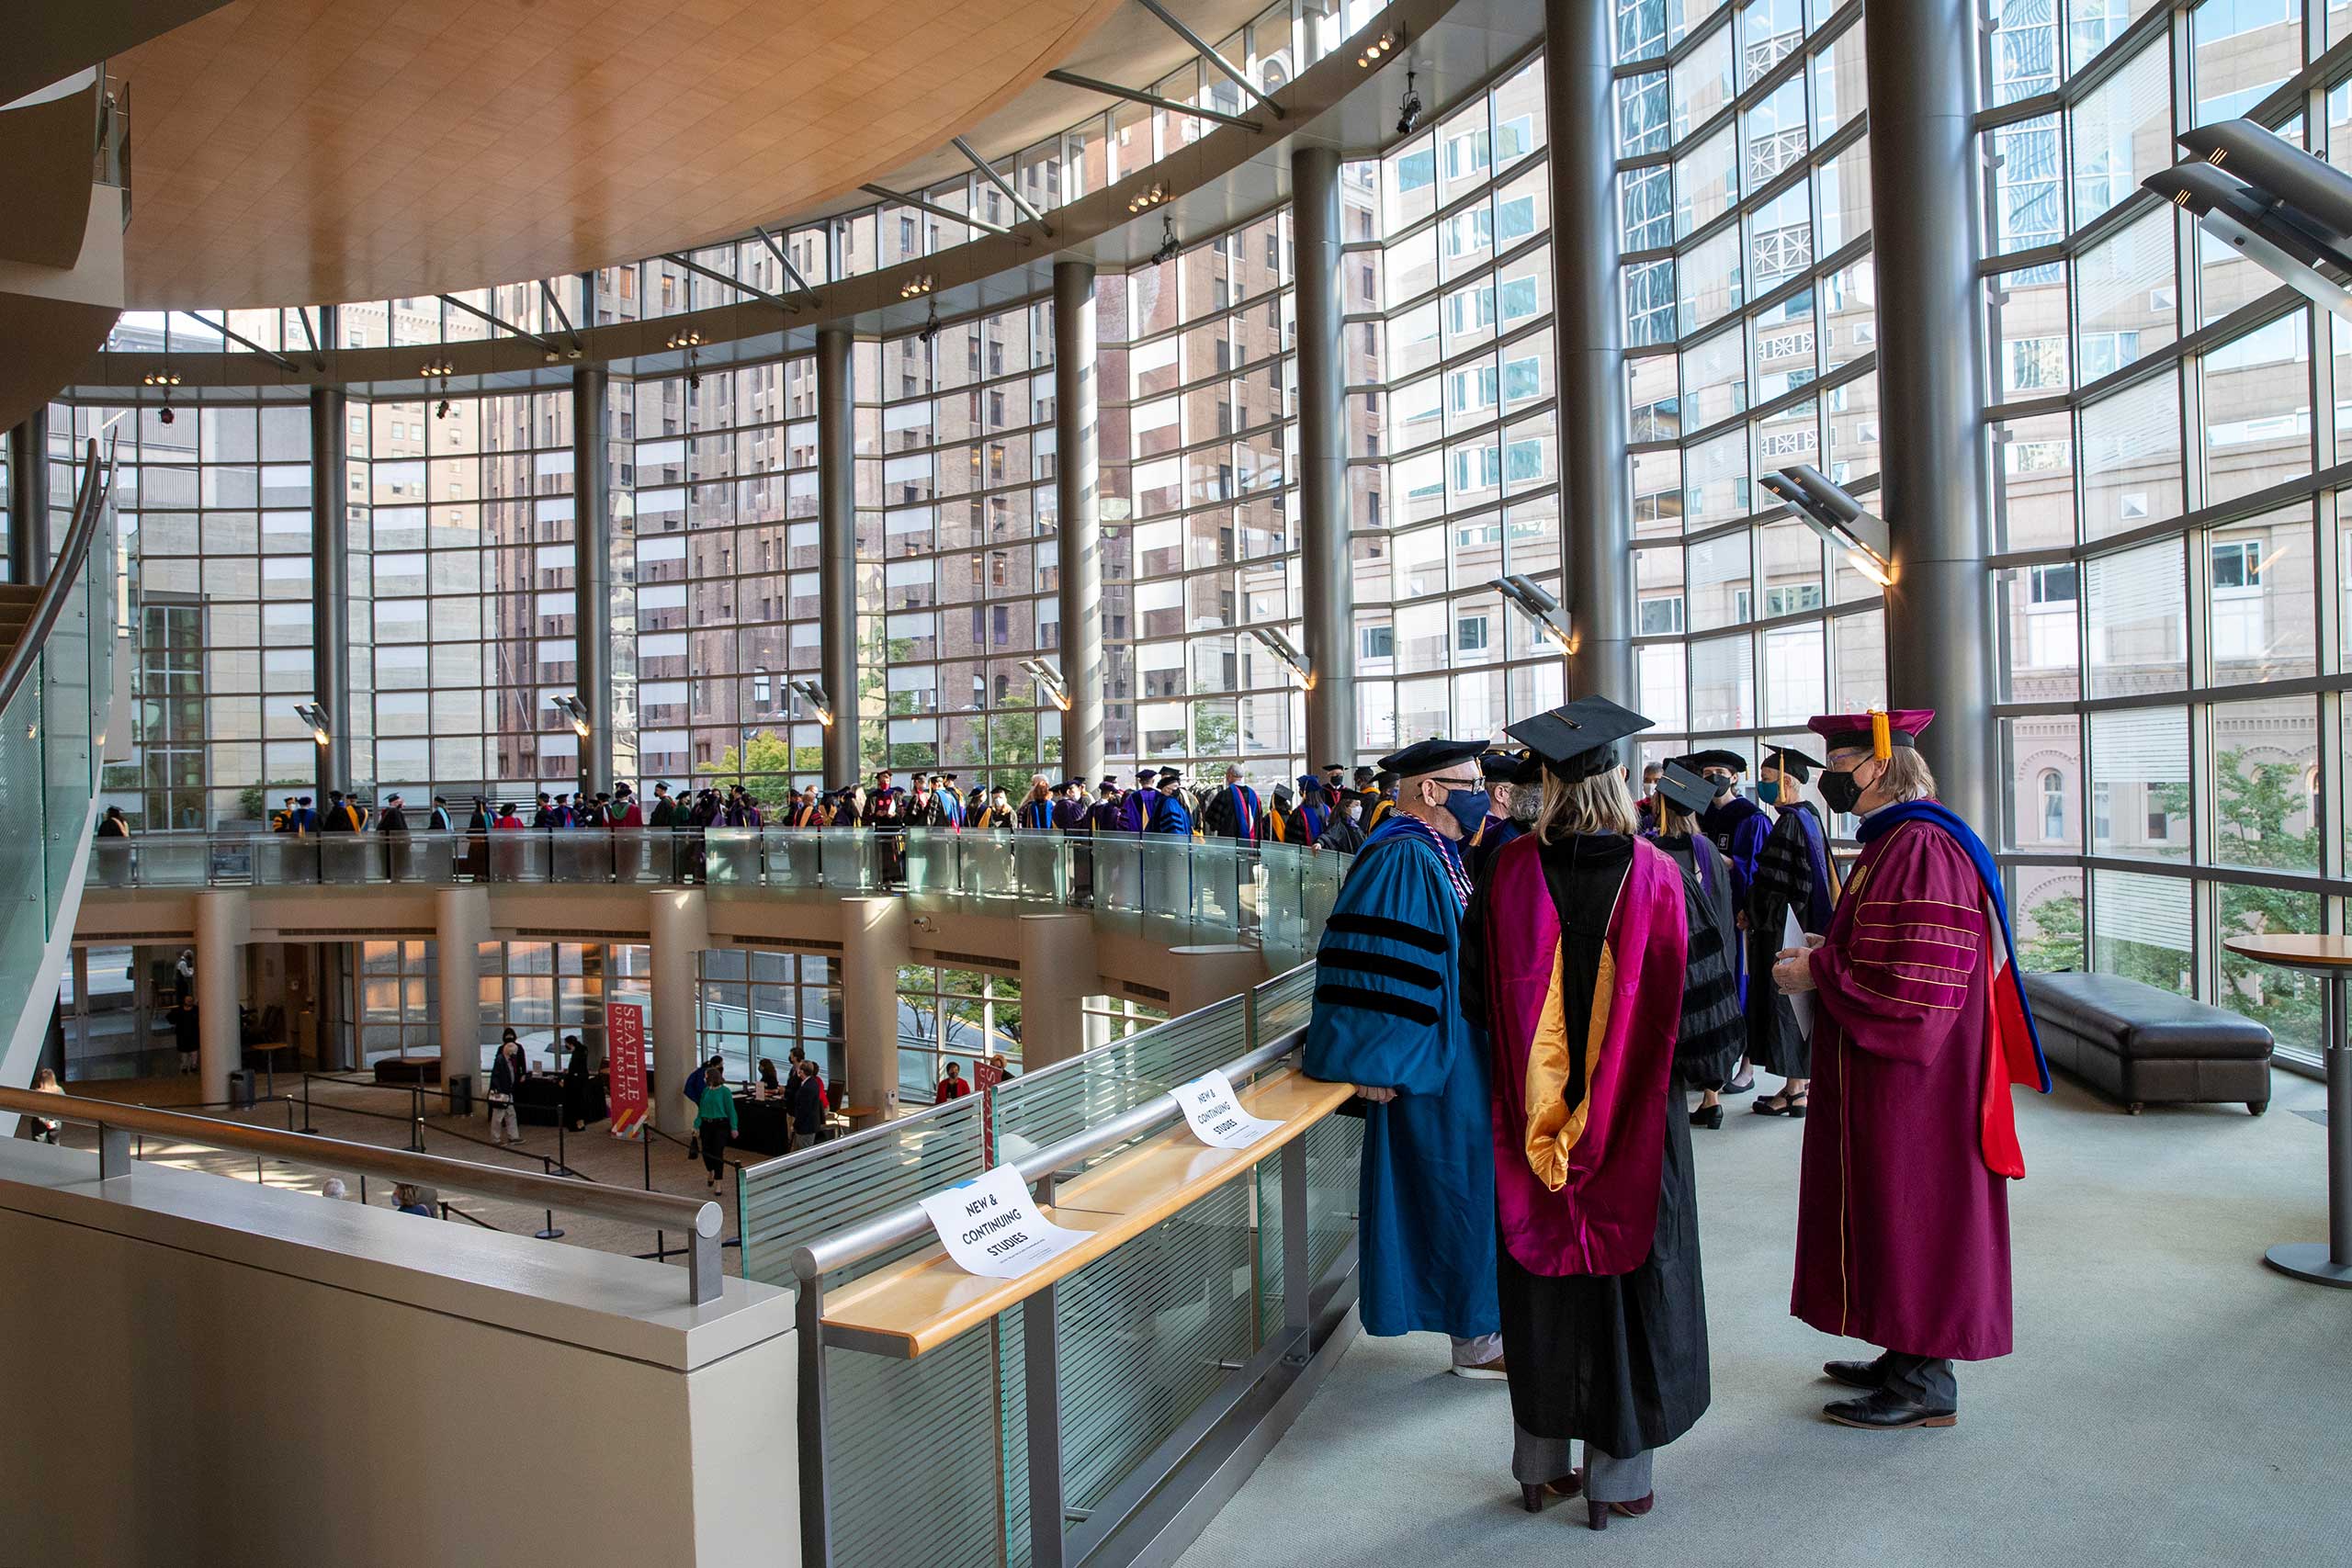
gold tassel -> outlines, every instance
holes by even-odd
[[[1887,715],[1883,710],[1870,709],[1870,716],[1873,758],[1882,761],[1890,760],[1892,748],[1890,728]]]

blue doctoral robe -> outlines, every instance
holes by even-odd
[[[1192,815],[1181,795],[1162,794],[1152,807],[1146,831],[1154,834],[1164,834],[1191,837],[1193,829]]]
[[[1771,818],[1755,801],[1735,794],[1730,799],[1713,802],[1698,816],[1699,826],[1722,853],[1730,869],[1734,909],[1744,913],[1749,908],[1751,888],[1759,858],[1771,831]],[[1745,942],[1736,945],[1737,987],[1746,1009],[1750,968]]]
[[[1312,1078],[1397,1089],[1387,1104],[1365,1102],[1359,1217],[1363,1325],[1374,1336],[1432,1330],[1464,1337],[1498,1332],[1495,1184],[1487,1044],[1483,1031],[1464,1018],[1458,998],[1462,915],[1440,847],[1401,818],[1368,838],[1342,885],[1317,949],[1317,988],[1302,1065]]]

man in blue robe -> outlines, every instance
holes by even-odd
[[[1151,834],[1161,834],[1190,838],[1193,829],[1193,817],[1181,793],[1181,775],[1172,770],[1165,770],[1158,777],[1156,797],[1151,803],[1151,813],[1145,831]]]
[[[1310,1077],[1355,1085],[1364,1115],[1359,1217],[1363,1324],[1374,1336],[1434,1330],[1451,1336],[1454,1373],[1495,1379],[1505,1375],[1497,1290],[1495,1181],[1486,1041],[1458,1003],[1461,925],[1472,887],[1457,847],[1486,818],[1487,799],[1476,761],[1485,743],[1431,739],[1383,760],[1382,768],[1401,775],[1398,802],[1357,853],[1317,946],[1317,990],[1302,1065]]]

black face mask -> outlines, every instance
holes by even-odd
[[[1723,798],[1731,795],[1735,787],[1735,779],[1729,775],[1707,775],[1707,782],[1716,798]]]
[[[1826,770],[1821,774],[1819,789],[1825,802],[1835,813],[1849,814],[1854,810],[1863,792],[1851,770]]]

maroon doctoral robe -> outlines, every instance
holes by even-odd
[[[1987,1083],[1998,1066],[1990,987],[2002,949],[1977,873],[1961,842],[1927,821],[1905,821],[1863,848],[1812,964],[1815,1002],[1810,1113],[1805,1124],[1792,1314],[1815,1327],[1910,1355],[1964,1359],[1997,1358],[2012,1349],[2010,1258],[2005,1176],[1989,1167],[1985,1131],[1988,1090],[2006,1106],[2008,1077]]]

